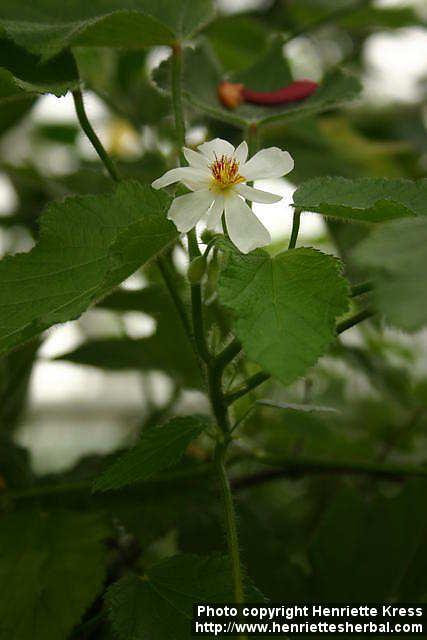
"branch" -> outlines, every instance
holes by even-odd
[[[288,478],[296,478],[309,475],[335,475],[368,476],[380,479],[387,479],[393,481],[401,481],[409,477],[420,477],[427,478],[427,468],[417,467],[410,465],[384,464],[342,461],[335,462],[300,458],[279,458],[264,456],[255,456],[259,461],[271,465],[277,468],[265,469],[251,475],[235,478],[232,482],[233,489],[242,489],[260,485],[266,482]]]
[[[339,323],[336,328],[336,334],[338,335],[342,333],[363,321],[371,317],[376,313],[374,309],[368,307],[359,312],[345,320]]]
[[[351,288],[351,294],[350,292],[351,297],[356,297],[365,293],[370,292],[373,290],[373,284],[368,281],[366,282],[355,285],[354,284]]]
[[[230,483],[233,489],[240,490],[283,478],[296,478],[312,475],[335,475],[366,476],[398,482],[411,477],[427,478],[427,467],[418,467],[410,465],[340,461],[326,461],[303,458],[281,458],[262,455],[253,456],[255,460],[273,466],[255,473],[234,478]],[[120,496],[130,495],[135,496],[143,494],[147,489],[155,493],[159,488],[170,483],[177,489],[180,482],[184,482],[184,491],[188,481],[192,486],[196,478],[207,477],[214,474],[215,469],[212,463],[198,464],[196,469],[189,469],[185,467],[121,490]],[[84,481],[57,485],[50,484],[38,485],[27,488],[2,491],[1,496],[14,500],[37,500],[53,497],[83,493],[87,494],[91,491],[92,481]],[[108,495],[116,502],[118,492],[110,492],[110,494],[96,494],[90,500],[108,501]]]
[[[240,352],[242,348],[240,341],[235,338],[219,353],[218,353],[215,359],[215,366],[220,369],[224,369]]]
[[[82,128],[111,177],[115,182],[119,182],[120,178],[114,163],[107,153],[89,121],[85,110],[82,93],[80,89],[77,89],[72,93],[77,117]]]
[[[258,372],[251,377],[242,385],[234,390],[230,392],[225,396],[227,404],[231,404],[241,397],[245,395],[259,386],[266,381],[271,377],[269,373],[263,372]]]

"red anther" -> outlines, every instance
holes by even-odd
[[[218,87],[218,95],[221,102],[228,108],[233,109],[240,105],[243,101],[260,105],[279,105],[301,100],[306,98],[313,94],[318,87],[317,83],[310,80],[295,81],[283,88],[270,92],[266,92],[254,91],[245,87],[241,84],[235,84],[227,82],[222,82]]]

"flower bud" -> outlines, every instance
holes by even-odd
[[[207,261],[205,256],[201,255],[193,259],[188,268],[187,275],[188,279],[191,284],[198,284],[203,277],[206,271],[207,265]]]
[[[201,234],[200,238],[203,243],[207,245],[210,243],[217,234],[213,231],[208,229],[205,229]]]

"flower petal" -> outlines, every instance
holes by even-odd
[[[203,189],[177,197],[173,201],[167,215],[168,219],[172,220],[180,232],[187,232],[194,227],[199,220],[203,217],[211,205],[214,199],[213,194],[207,189]]]
[[[235,149],[233,145],[227,141],[219,138],[215,138],[198,146],[198,150],[211,162],[215,160],[215,157],[219,157],[223,155],[230,156],[234,154]]]
[[[247,253],[256,248],[264,246],[271,242],[271,238],[268,230],[264,227],[244,200],[236,195],[234,195],[226,199],[225,206],[227,229],[231,240],[241,252]]]
[[[241,196],[250,201],[259,203],[270,204],[278,202],[283,198],[281,196],[264,191],[253,188],[248,185],[244,184],[240,184],[235,187],[235,191],[237,191]]]
[[[207,158],[203,154],[188,148],[184,147],[183,149],[183,153],[187,161],[192,168],[199,169],[204,169],[208,170],[208,162]]]
[[[241,166],[246,162],[248,154],[248,146],[245,140],[235,149],[234,156],[236,160],[239,164]]]
[[[208,213],[208,216],[206,222],[207,228],[212,230],[216,230],[220,223],[225,204],[223,195],[218,195],[215,199]]]
[[[203,187],[206,185],[209,179],[209,174],[199,169],[195,169],[191,167],[177,167],[179,168],[172,169],[168,171],[159,178],[153,181],[151,186],[155,189],[159,189],[170,185],[179,181],[182,181],[189,188],[193,190]]]
[[[260,151],[253,156],[249,161],[240,168],[240,173],[244,176],[246,180],[252,180],[281,177],[293,170],[294,162],[290,154],[276,147],[271,147]]]

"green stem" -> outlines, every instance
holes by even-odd
[[[238,399],[243,396],[251,392],[270,378],[270,374],[261,371],[248,378],[244,384],[228,393],[226,397],[227,404],[229,405],[233,403]]]
[[[209,398],[221,440],[217,444],[215,457],[217,470],[221,485],[225,516],[226,534],[231,561],[235,599],[239,603],[243,602],[243,586],[237,530],[237,524],[231,491],[225,467],[225,460],[227,449],[231,439],[230,434],[230,422],[222,386],[222,377],[227,358],[235,352],[236,346],[232,347],[224,354],[218,360],[212,356],[207,342],[204,324],[202,292],[200,284],[193,284],[191,288],[191,301],[193,330],[195,345],[199,358],[206,373]],[[185,124],[182,101],[182,52],[181,47],[178,43],[173,46],[172,67],[172,101],[174,112],[177,144],[180,148],[180,163],[185,161],[181,148],[185,145]],[[190,261],[201,255],[194,228],[187,235]]]
[[[356,297],[365,293],[370,292],[373,290],[373,286],[372,282],[367,281],[359,284],[353,285],[351,288],[351,297]]]
[[[172,48],[172,103],[175,120],[175,127],[176,139],[179,150],[180,164],[184,164],[185,160],[182,149],[185,145],[185,124],[182,100],[182,49],[180,43],[175,43]]]
[[[212,357],[207,343],[204,325],[202,291],[200,283],[191,285],[191,303],[194,337],[198,353],[202,361],[207,364],[211,361]],[[196,234],[194,228],[187,234],[190,262],[201,255],[197,242]]]
[[[230,431],[231,427],[228,412],[228,406],[223,392],[222,383],[222,377],[223,371],[222,367],[218,366],[215,361],[211,361],[207,367],[208,393],[212,409],[217,425],[219,431],[222,435],[222,439],[228,444],[230,440]]]
[[[257,124],[253,123],[247,128],[247,138],[249,154],[247,154],[251,157],[258,151],[259,145],[259,132]]]
[[[400,464],[318,460],[306,458],[291,458],[254,454],[254,458],[266,465],[276,468],[237,477],[232,480],[230,484],[232,488],[238,490],[257,485],[267,481],[284,477],[303,476],[314,474],[337,475],[366,475],[396,481],[412,477],[427,478],[427,467]],[[151,495],[155,492],[164,488],[168,483],[176,489],[181,481],[183,491],[187,491],[190,481],[192,485],[200,478],[210,477],[214,470],[212,464],[198,464],[196,468],[181,469],[126,489],[123,495],[131,495],[140,496],[145,495],[144,491],[148,489]],[[67,484],[49,484],[35,485],[27,488],[5,491],[0,495],[13,500],[40,500],[75,494],[87,493],[92,487],[92,481],[83,481]],[[95,494],[91,499],[105,505],[110,499],[114,502],[117,498],[112,494]]]
[[[201,287],[200,284],[191,285],[191,301],[194,337],[199,355],[202,360],[205,364],[209,364],[212,358],[206,338],[205,330],[204,326],[203,307]]]
[[[240,352],[242,348],[241,342],[234,338],[216,357],[216,365],[221,368],[225,368]]]
[[[236,603],[240,604],[244,602],[243,580],[241,563],[240,558],[237,523],[232,493],[225,466],[225,460],[227,447],[223,443],[218,443],[215,453],[215,459],[222,492],[227,539],[228,546],[230,554],[234,587],[234,598]]]
[[[295,209],[293,216],[293,220],[291,236],[289,242],[288,249],[291,249],[295,248],[298,237],[299,230],[300,226],[301,213],[301,209]]]
[[[104,148],[100,140],[88,120],[84,105],[82,93],[80,89],[77,89],[72,93],[77,117],[82,128],[111,177],[114,181],[119,182],[120,178],[114,163]]]
[[[157,262],[158,266],[169,293],[174,303],[183,325],[185,331],[190,342],[194,342],[194,337],[190,321],[184,303],[176,290],[173,275],[170,270],[170,265],[166,257],[158,257]]]
[[[369,307],[357,313],[345,320],[339,323],[336,328],[336,334],[338,335],[358,324],[363,321],[371,317],[375,314],[375,310]]]
[[[297,478],[314,475],[366,476],[378,479],[384,479],[396,482],[410,477],[427,478],[427,468],[395,464],[382,464],[367,462],[337,461],[318,460],[307,458],[297,458],[263,455],[253,455],[259,462],[274,468],[263,469],[250,475],[235,478],[232,484],[234,489],[243,489],[283,478]]]
[[[201,288],[199,284],[191,287],[191,293],[193,328],[191,325],[183,302],[176,289],[173,276],[170,271],[170,265],[165,258],[159,257],[157,262],[165,283],[179,314],[185,330],[196,353],[202,361],[201,365],[202,375],[204,371],[204,363],[210,365],[212,359],[208,348],[204,329]],[[237,528],[230,488],[224,467],[224,457],[229,440],[224,436],[223,452],[217,468],[220,475],[226,514],[227,538],[229,542],[229,549],[232,560],[234,582],[236,598],[238,594],[240,603],[242,600],[242,587],[239,551],[237,543]],[[226,437],[229,431],[229,422],[226,405],[224,401],[222,390],[222,369],[214,364],[208,367],[208,382],[211,401],[218,426]],[[82,127],[115,182],[119,180],[115,167],[95,133],[88,120],[84,108],[82,96],[80,91],[75,91],[73,95],[77,114]],[[185,140],[185,129],[182,109],[181,88],[181,50],[179,46],[174,47],[173,82],[174,103],[177,136],[181,150]],[[188,235],[189,254],[192,259],[200,254],[194,229]],[[180,156],[182,161],[182,150]]]
[[[225,214],[223,214],[221,222],[224,236],[227,240],[230,240],[228,232],[227,225],[225,217]]]

